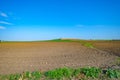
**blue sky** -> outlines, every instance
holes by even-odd
[[[0,39],[3,40],[23,41],[30,40],[44,40],[48,39],[65,38],[70,38],[89,39],[120,39],[120,0],[0,0]]]

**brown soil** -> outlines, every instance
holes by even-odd
[[[0,74],[20,73],[21,73],[24,71],[42,70],[42,71],[56,68],[68,66],[66,67],[79,67],[90,66],[94,66],[101,67],[105,65],[109,65],[115,60],[117,56],[113,55],[112,55],[107,52],[92,48],[85,47],[80,44],[81,43],[73,42],[25,42],[21,42],[17,43],[0,43]],[[97,45],[96,43],[95,45]]]
[[[120,41],[91,41],[95,47],[101,50],[106,51],[112,54],[114,54],[120,57]]]

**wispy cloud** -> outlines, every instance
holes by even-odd
[[[106,27],[108,25],[94,25],[94,27]]]
[[[76,25],[76,27],[106,27],[108,25]]]
[[[0,26],[0,29],[7,29],[3,26]]]
[[[8,15],[6,13],[0,12],[0,16],[4,17],[8,17]]]
[[[0,24],[3,24],[12,25],[12,23],[4,21],[0,21]]]
[[[84,27],[84,25],[76,25],[76,27]]]

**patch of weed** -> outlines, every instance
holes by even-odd
[[[84,46],[91,48],[94,48],[92,44],[90,43],[84,43]]]
[[[97,80],[95,79],[100,80],[105,80],[109,79],[109,80],[113,79],[117,80],[120,79],[120,70],[106,69],[106,71],[104,74],[103,71],[105,71],[99,68],[93,67],[78,68],[76,69],[68,68],[64,67],[66,68],[58,68],[53,70],[47,71],[42,73],[39,71],[30,72],[28,71],[21,74],[16,74],[4,75],[0,75],[0,80],[38,80],[42,79],[43,80]]]
[[[11,74],[7,77],[9,77],[9,80],[17,80],[22,76],[19,74]]]
[[[120,71],[116,70],[108,69],[106,74],[108,74],[106,75],[110,78],[119,78],[120,76]]]
[[[45,73],[45,76],[51,79],[58,79],[59,80],[65,77],[68,78],[70,78],[72,75],[73,70],[69,68],[59,68],[54,70],[48,71]]]
[[[82,68],[82,73],[84,73],[87,77],[98,78],[101,72],[101,69],[99,68],[92,67],[88,67],[86,68]]]
[[[117,57],[113,63],[113,65],[118,65],[119,67],[120,63],[120,57],[118,57],[118,59]]]
[[[35,71],[31,73],[32,77],[32,78],[36,80],[41,78],[42,77],[42,73],[38,71]]]

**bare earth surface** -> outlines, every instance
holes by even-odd
[[[101,50],[106,51],[110,53],[112,53],[118,56],[120,56],[120,41],[95,41],[97,42],[93,41],[93,45],[97,48]]]
[[[56,68],[68,66],[66,67],[79,67],[90,66],[94,66],[101,67],[105,65],[110,65],[117,57],[117,56],[109,54],[108,52],[102,50],[91,48],[85,47],[80,44],[81,43],[75,42],[25,42],[21,42],[17,43],[0,43],[0,74],[20,73],[22,73],[23,71],[27,71],[42,70],[42,71]],[[98,45],[100,44],[95,44]]]

